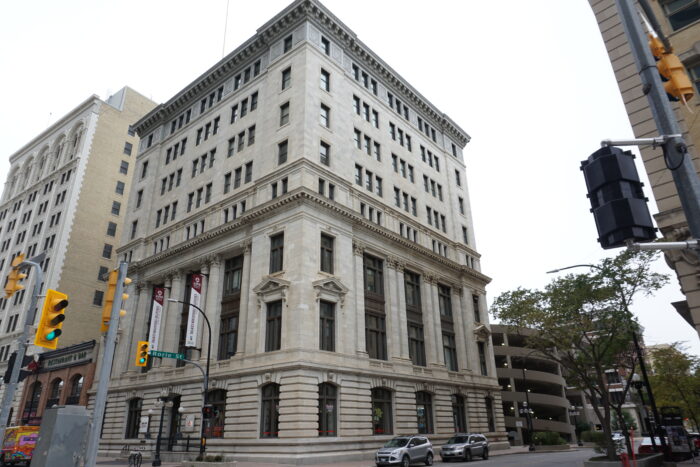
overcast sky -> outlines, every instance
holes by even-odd
[[[542,287],[552,278],[544,271],[579,263],[594,263],[615,252],[604,252],[596,242],[596,231],[579,164],[598,148],[601,139],[633,137],[594,16],[586,0],[502,0],[495,2],[468,0],[326,0],[324,4],[397,72],[473,137],[464,151],[478,251],[482,254],[482,271],[494,279],[487,289],[490,303],[499,293],[518,287]],[[174,0],[125,0],[110,2],[99,0],[8,2],[0,19],[0,88],[4,91],[0,121],[0,180],[6,180],[9,156],[93,93],[104,99],[126,84],[157,102],[164,102],[252,35],[255,31],[291,2],[287,0],[248,2],[229,1],[228,25],[225,29],[227,0],[182,1]],[[700,342],[694,330],[676,314],[670,302],[684,299],[673,274],[669,285],[654,298],[639,298],[633,308],[645,329],[647,344],[685,341],[693,353],[700,355]],[[661,260],[657,270],[672,273]]]

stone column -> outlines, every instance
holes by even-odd
[[[163,343],[162,350],[168,352],[173,352],[177,353],[179,344],[181,319],[182,311],[184,305],[182,303],[168,302],[167,300],[164,304],[164,313],[166,318],[164,331],[161,335],[161,340]],[[184,276],[181,271],[177,270],[172,272],[170,276],[171,287],[166,299],[171,298],[182,301],[183,298],[182,293],[184,280]],[[176,363],[175,359],[166,358],[162,360],[162,367],[174,367]]]
[[[399,313],[399,306],[397,280],[396,270],[398,262],[395,258],[389,257],[386,262],[387,266],[385,276],[385,311],[387,319],[387,331],[388,349],[388,355],[390,359],[400,356],[404,352]]]
[[[251,257],[252,243],[248,240],[243,246],[244,259],[243,260],[243,268],[241,282],[241,292],[239,313],[238,336],[236,355],[242,355],[246,353],[248,340],[247,337],[247,328],[249,315],[251,308],[250,301],[256,299],[252,293],[250,277],[251,265]]]
[[[453,286],[451,288],[451,311],[454,322],[454,326],[456,346],[458,369],[460,371],[470,371],[472,367],[470,366],[469,357],[469,353],[467,350],[467,337],[465,333],[464,321],[464,317],[461,311],[461,300],[462,290],[460,286]]]
[[[444,357],[441,351],[441,345],[442,339],[439,312],[435,313],[438,308],[436,286],[436,277],[424,274],[422,282],[421,293],[423,298],[421,303],[424,327],[424,331],[426,358],[427,365],[444,365]]]
[[[220,302],[222,282],[221,279],[221,271],[222,263],[219,257],[216,256],[211,259],[209,266],[209,277],[207,283],[207,287],[206,306],[203,308],[210,323],[211,327],[211,361],[215,361],[218,354],[218,347],[220,319]],[[204,340],[200,339],[202,350],[202,361],[206,362],[207,357],[208,331],[203,332]],[[206,323],[203,323],[203,327],[206,327]]]
[[[395,282],[398,300],[398,323],[399,335],[401,343],[401,351],[400,358],[410,362],[410,357],[408,343],[408,332],[405,295],[404,270],[405,264],[401,262],[397,262],[396,267],[396,282]]]
[[[358,311],[355,315],[354,340],[356,343],[355,350],[357,354],[367,356],[366,345],[365,326],[364,303],[364,274],[363,261],[364,249],[361,245],[353,244],[353,253],[355,269],[355,296],[356,308]]]
[[[469,287],[463,285],[460,297],[460,312],[463,318],[466,350],[468,360],[468,364],[475,374],[480,374],[480,369],[478,351],[475,334],[474,333],[474,318],[471,299],[472,291]]]

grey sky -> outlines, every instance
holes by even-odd
[[[593,14],[585,0],[502,0],[496,3],[471,0],[326,0],[324,4],[395,70],[472,136],[465,157],[478,249],[482,256],[482,271],[494,279],[487,289],[490,301],[501,292],[520,286],[541,287],[551,279],[544,271],[573,264],[596,262],[609,253],[600,249],[579,166],[604,138],[633,136]],[[162,103],[222,58],[226,0],[186,1],[160,0],[138,1],[44,0],[36,2],[10,2],[0,20],[0,83],[4,92],[0,128],[0,180],[6,180],[9,156],[55,121],[93,93],[104,99],[125,84]],[[700,342],[695,331],[676,314],[669,302],[683,299],[674,276],[669,285],[653,299],[639,298],[633,309],[646,329],[647,344],[684,340],[700,356]],[[230,1],[225,49],[228,53],[254,34],[255,30],[288,5],[289,1],[240,2]],[[657,269],[672,273],[661,260]]]

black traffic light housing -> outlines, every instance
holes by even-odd
[[[210,419],[214,417],[215,416],[214,409],[213,405],[209,404],[207,404],[203,406],[202,410],[203,418],[206,419]]]
[[[606,146],[593,153],[586,161],[582,161],[581,166],[587,186],[589,198],[599,236],[598,240],[604,249],[609,249],[624,246],[627,240],[640,242],[656,240],[656,229],[653,224],[647,205],[648,200],[644,195],[639,177],[634,162],[635,157],[632,153],[613,146]]]

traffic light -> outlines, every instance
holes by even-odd
[[[101,332],[108,332],[112,308],[115,297],[118,275],[118,270],[114,270],[110,272],[108,280],[108,288],[104,299]],[[129,295],[123,292],[121,299],[121,304],[128,299]],[[124,287],[132,282],[130,278],[124,277]],[[127,312],[120,308],[120,316],[124,316]]]
[[[136,356],[135,365],[139,367],[146,367],[148,363],[149,341],[138,341],[137,348]]]
[[[52,349],[57,349],[58,338],[62,333],[63,322],[65,319],[65,310],[68,305],[67,295],[57,291],[48,289],[46,295],[42,309],[42,313],[36,334],[34,344],[41,347]]]
[[[202,410],[203,418],[205,419],[209,419],[213,418],[215,414],[213,405],[209,404],[207,404],[203,406]]]
[[[581,165],[588,191],[588,195],[599,236],[598,240],[604,250],[624,246],[627,240],[640,241],[650,241],[656,238],[655,230],[647,205],[648,199],[644,197],[642,186],[634,162],[635,157],[632,153],[613,146],[606,146],[593,153],[586,161],[582,161]]]
[[[14,293],[24,289],[23,285],[19,284],[19,280],[20,281],[27,277],[27,275],[19,272],[19,265],[24,262],[25,256],[24,254],[18,254],[13,260],[11,264],[12,268],[9,273],[7,279],[5,287],[5,299],[10,298]]]
[[[658,38],[650,35],[649,45],[653,54],[657,61],[657,68],[662,77],[665,90],[670,100],[677,101],[681,98],[685,103],[692,99],[694,92],[693,86],[682,63],[676,54],[672,54],[672,50],[666,51],[664,46]]]

